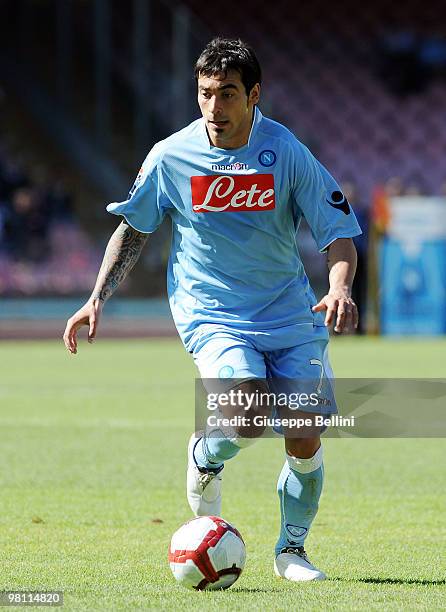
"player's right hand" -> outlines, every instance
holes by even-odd
[[[83,306],[68,320],[63,337],[64,343],[68,351],[73,354],[77,354],[77,332],[84,325],[89,327],[88,336],[88,342],[92,343],[95,338],[100,318],[102,312],[103,302],[97,298],[96,299],[90,300]]]

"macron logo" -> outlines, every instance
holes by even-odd
[[[212,164],[211,167],[212,170],[218,172],[235,171],[248,170],[248,164],[244,163],[236,162],[237,163],[225,164]]]
[[[347,199],[342,192],[338,191],[334,191],[331,195],[331,199],[326,200],[329,205],[334,208],[341,211],[346,215],[350,215],[350,208],[349,203]]]

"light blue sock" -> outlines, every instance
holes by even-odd
[[[322,446],[313,457],[308,459],[301,459],[288,456],[279,477],[277,489],[280,500],[281,520],[280,534],[275,550],[276,557],[283,548],[303,546],[311,525],[316,515],[323,484],[324,471],[322,459]]]
[[[203,467],[209,469],[217,469],[223,466],[224,462],[237,455],[241,448],[227,438],[223,437],[207,436],[203,436],[197,443],[194,449],[194,456],[198,467]]]

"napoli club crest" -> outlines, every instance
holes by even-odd
[[[265,150],[260,153],[258,158],[260,163],[264,166],[266,167],[270,167],[274,165],[276,161],[277,157],[273,150]]]

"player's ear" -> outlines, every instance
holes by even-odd
[[[260,84],[256,83],[252,88],[249,95],[249,101],[254,105],[258,103],[259,102],[260,94]]]

